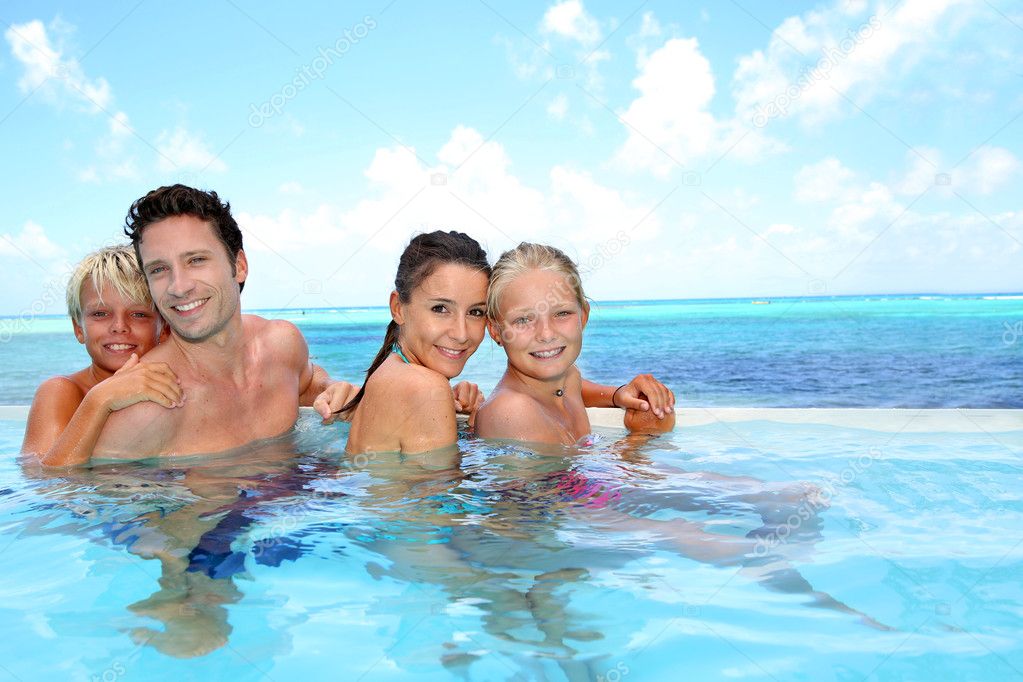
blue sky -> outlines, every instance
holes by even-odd
[[[669,2],[416,3],[410,0],[292,5],[238,1],[167,5],[146,0],[85,6],[13,1],[0,8],[0,134],[3,216],[0,226],[0,314],[62,313],[60,290],[69,265],[92,249],[117,241],[127,208],[135,198],[162,184],[182,182],[216,190],[230,201],[243,228],[252,272],[242,301],[246,308],[385,305],[398,255],[412,233],[441,227],[466,231],[480,240],[493,257],[523,239],[556,244],[580,261],[590,297],[612,299],[874,293],[1019,291],[1023,282],[1023,219],[1020,188],[1023,133],[1023,9],[1005,0],[847,0],[827,3]]]

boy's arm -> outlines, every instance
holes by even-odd
[[[33,404],[22,452],[35,452],[41,463],[47,466],[73,466],[85,464],[89,461],[111,414],[128,406],[145,401],[157,403],[160,409],[176,407],[182,405],[182,395],[174,374],[163,362],[141,365],[134,356],[114,375],[96,385],[82,397],[80,389],[67,380],[53,379],[42,385]]]
[[[59,440],[76,413],[83,400],[84,395],[79,387],[71,381],[63,377],[54,377],[44,382],[37,390],[30,409],[25,433],[21,449],[21,454],[35,454],[43,463],[48,463],[45,458]]]

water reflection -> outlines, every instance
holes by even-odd
[[[397,623],[394,641],[382,655],[403,671],[435,670],[439,664],[458,677],[476,676],[484,665],[530,678],[556,671],[569,680],[594,679],[615,665],[611,652],[628,651],[631,637],[645,626],[643,611],[609,614],[593,606],[609,575],[632,575],[638,561],[668,553],[710,566],[726,567],[772,591],[802,595],[806,604],[850,614],[875,628],[885,627],[810,585],[795,567],[821,537],[813,487],[687,470],[665,463],[682,461],[668,440],[639,438],[606,441],[580,451],[557,448],[545,451],[462,439],[462,447],[413,457],[388,454],[349,456],[340,449],[344,441],[304,423],[292,434],[219,456],[175,461],[172,467],[143,463],[101,465],[56,476],[25,464],[25,475],[34,482],[33,517],[24,519],[22,533],[61,533],[120,548],[158,570],[152,595],[124,606],[141,621],[126,631],[133,640],[173,657],[200,657],[227,645],[255,580],[267,580],[267,570],[314,556],[330,558],[337,576],[354,571],[403,590],[397,599],[388,591],[341,595],[338,600]],[[814,510],[787,540],[767,553],[757,551],[757,540],[777,530],[797,509]],[[273,635],[285,649],[292,634],[284,626]],[[636,585],[655,578],[639,573]]]

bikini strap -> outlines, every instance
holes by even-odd
[[[405,364],[411,364],[407,357],[403,353],[401,349],[397,343],[392,343],[392,349],[391,347],[392,352],[398,354]]]

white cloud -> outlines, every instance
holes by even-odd
[[[283,194],[294,195],[302,194],[305,190],[301,183],[296,181],[288,181],[278,185],[278,191]]]
[[[575,247],[585,247],[614,238],[622,230],[629,235],[629,239],[647,239],[658,233],[660,221],[656,215],[650,215],[650,207],[636,200],[631,202],[618,190],[601,185],[587,172],[576,171],[560,166],[556,166],[550,171],[551,191],[550,201],[553,211],[551,219],[559,232],[563,231]]]
[[[689,171],[699,162],[711,159],[718,161],[726,156],[748,162],[785,149],[784,145],[736,119],[718,119],[709,111],[716,89],[710,62],[702,53],[696,38],[672,38],[648,55],[642,45],[637,51],[638,76],[631,83],[640,93],[621,116],[627,132],[627,139],[614,157],[627,171],[648,170],[658,176],[666,176],[678,166]]]
[[[580,0],[564,0],[549,8],[544,15],[541,26],[543,31],[576,41],[583,45],[589,46],[599,41],[600,37],[600,29],[599,24],[585,9]]]
[[[641,93],[622,115],[629,131],[628,138],[617,156],[629,169],[648,168],[660,175],[666,175],[676,163],[684,166],[707,153],[718,133],[718,124],[707,108],[716,90],[709,62],[700,52],[697,39],[676,39],[669,41],[640,64],[640,72],[632,84]]]
[[[322,205],[310,214],[287,210],[274,215],[240,213],[238,219],[246,234],[246,248],[254,265],[248,301],[269,299],[267,305],[284,305],[293,295],[303,302],[302,282],[310,279],[322,282],[324,298],[317,305],[333,305],[340,301],[382,301],[393,277],[391,266],[381,268],[379,263],[394,263],[414,232],[453,228],[477,238],[493,256],[525,239],[553,243],[579,259],[624,230],[636,241],[648,239],[658,232],[661,220],[655,215],[647,216],[653,204],[602,184],[590,174],[557,165],[550,170],[546,187],[529,186],[512,172],[512,161],[500,143],[488,141],[475,129],[458,125],[437,154],[438,165],[427,166],[410,149],[398,146],[378,149],[364,172],[368,185],[363,198],[351,206]],[[613,277],[614,267],[601,272],[601,277]]]
[[[53,241],[47,236],[43,227],[32,221],[27,221],[19,234],[5,233],[0,236],[0,255],[17,257],[27,260],[51,260],[63,257],[65,253],[64,249]]]
[[[973,152],[961,165],[945,170],[942,164],[942,154],[936,149],[924,147],[917,148],[915,152],[907,152],[908,171],[894,183],[894,189],[901,194],[918,195],[928,187],[945,196],[953,196],[953,192],[989,195],[1010,181],[1019,171],[1021,167],[1019,159],[1007,149],[993,146],[983,146]]]
[[[19,89],[25,93],[39,92],[50,103],[60,107],[71,104],[78,110],[92,114],[105,113],[110,117],[108,133],[96,141],[94,158],[83,165],[76,175],[80,181],[94,183],[112,180],[134,180],[140,176],[137,159],[125,146],[133,133],[127,113],[121,111],[111,112],[113,101],[112,89],[105,78],[87,78],[78,60],[64,55],[61,46],[55,45],[49,33],[71,32],[75,28],[56,19],[50,26],[50,32],[39,19],[10,26],[4,35],[16,60],[23,66],[24,72],[18,82]],[[161,170],[205,170],[223,172],[227,166],[209,151],[200,136],[179,127],[161,132],[155,142],[160,155],[156,166]]]
[[[856,174],[831,156],[819,162],[805,166],[798,171],[794,179],[795,183],[795,200],[802,202],[817,202],[832,201],[838,199],[847,199],[851,197],[853,183]]]
[[[156,139],[156,146],[159,152],[158,166],[160,170],[168,171],[179,170],[188,170],[222,172],[227,169],[226,164],[209,150],[201,137],[180,126],[171,131],[167,130],[161,132]]]
[[[787,18],[773,32],[767,48],[741,57],[733,78],[732,86],[737,115],[742,119],[762,125],[774,118],[796,116],[804,123],[812,125],[850,110],[846,96],[862,103],[870,99],[880,88],[912,67],[929,53],[940,53],[949,35],[957,29],[958,22],[952,21],[951,12],[957,5],[966,5],[965,0],[907,0],[890,11],[887,3],[875,3],[874,13],[867,16],[867,2],[836,2],[834,6]]]
[[[638,35],[641,38],[661,37],[662,33],[662,29],[653,12],[649,11],[643,14],[641,26]]]
[[[963,171],[968,185],[974,188],[981,194],[988,195],[1009,181],[1020,170],[1020,162],[1012,153],[1004,148],[985,146],[976,151],[968,160]]]
[[[78,180],[85,182],[99,183],[110,180],[134,180],[140,177],[137,161],[126,145],[132,136],[130,123],[125,112],[118,112],[110,119],[108,134],[96,142],[94,162],[86,167],[78,173]]]
[[[42,22],[37,19],[29,22],[10,26],[4,35],[10,45],[13,56],[25,69],[17,84],[22,93],[38,92],[54,104],[61,105],[69,102],[86,111],[94,112],[110,108],[112,101],[111,89],[108,82],[102,78],[91,79],[86,76],[77,60],[63,55],[61,49],[52,43]]]
[[[569,106],[568,98],[564,93],[560,93],[550,101],[546,110],[549,116],[553,119],[559,121],[564,119]]]

